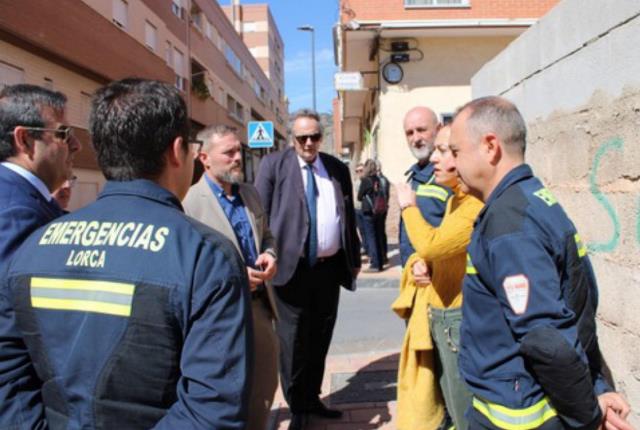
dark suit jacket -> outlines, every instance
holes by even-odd
[[[0,271],[7,263],[9,258],[32,232],[63,214],[62,210],[55,201],[47,202],[39,191],[21,176],[4,166],[0,165]]]
[[[304,256],[304,249],[309,227],[309,220],[302,177],[298,160],[294,148],[289,148],[282,151],[267,155],[262,159],[255,183],[268,216],[270,229],[276,238],[279,257],[277,274],[273,281],[275,286],[286,284],[294,274],[300,258]],[[356,232],[352,185],[349,171],[346,165],[336,158],[327,154],[321,153],[319,155],[334,185],[338,214],[341,220],[341,240],[343,260],[340,276],[340,285],[352,290],[356,289],[352,269],[360,267],[360,245]]]

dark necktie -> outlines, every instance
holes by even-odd
[[[313,168],[311,164],[308,164],[304,167],[307,171],[307,179],[305,195],[309,214],[309,234],[307,242],[307,258],[310,267],[314,266],[317,260],[317,247],[318,243],[317,232],[317,188],[313,172]]]

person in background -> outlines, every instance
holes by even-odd
[[[368,247],[367,252],[370,259],[370,265],[366,272],[384,271],[384,217],[387,211],[386,200],[382,184],[377,175],[377,169],[376,162],[372,159],[368,159],[364,165],[364,172],[358,192],[357,198],[362,204],[362,210],[364,222],[364,230],[365,242]]]
[[[433,226],[438,226],[444,213],[447,200],[452,192],[434,183],[433,167],[429,160],[434,147],[434,141],[440,126],[437,116],[429,107],[418,106],[411,109],[406,113],[403,124],[405,136],[411,153],[418,161],[404,174],[409,175],[407,181],[416,192],[417,205],[423,217]],[[399,246],[401,263],[403,267],[407,260],[415,251],[408,237],[401,217],[399,229]]]
[[[73,175],[68,179],[57,189],[52,193],[52,196],[56,201],[61,208],[66,212],[68,208],[71,197],[72,191],[76,183],[77,179],[76,175]]]
[[[409,184],[401,184],[397,186],[398,200],[407,234],[416,252],[409,259],[404,270],[410,273],[408,277],[414,284],[409,330],[413,330],[417,320],[421,326],[426,322],[430,332],[430,339],[425,344],[433,348],[415,348],[406,354],[430,354],[424,351],[434,351],[435,372],[449,414],[456,429],[465,430],[469,427],[464,415],[471,403],[471,394],[459,375],[458,356],[460,345],[460,326],[462,319],[462,282],[466,267],[466,248],[470,241],[474,222],[483,205],[477,198],[467,194],[464,184],[458,181],[453,158],[449,146],[450,127],[445,126],[438,132],[435,142],[435,149],[429,160],[434,168],[435,182],[453,191],[446,208],[441,224],[437,227],[430,225],[422,216],[417,206],[416,195]],[[399,394],[399,409],[409,408],[402,411],[403,419],[423,415],[411,409],[419,410],[427,405],[417,404],[414,399],[422,399],[420,392],[425,388],[414,383],[409,379],[406,384],[398,384],[408,388]],[[410,378],[410,374],[405,370],[402,377]],[[406,301],[406,296],[399,301]],[[420,371],[429,372],[428,368]],[[404,428],[418,428],[409,426]]]
[[[386,230],[386,223],[388,212],[390,196],[390,191],[391,185],[389,179],[383,174],[382,170],[382,166],[380,160],[375,160],[376,166],[377,175],[381,183],[381,188],[385,196],[386,202],[386,206],[387,210],[383,213],[383,237],[382,241],[383,245],[383,263],[386,264],[388,263],[388,240]]]
[[[357,199],[357,193],[360,187],[364,171],[364,163],[358,163],[355,170],[356,175],[355,180],[353,184],[353,188],[356,194],[353,199],[354,203],[354,209],[355,211],[357,228],[362,245],[364,250],[363,254],[367,254],[367,248],[366,237],[364,234],[364,216],[362,212],[362,202]]]
[[[603,361],[596,334],[597,284],[586,248],[573,224],[554,195],[534,176],[531,168],[525,163],[526,129],[525,121],[515,105],[502,97],[484,97],[470,102],[461,108],[453,121],[450,144],[458,174],[470,193],[484,202],[485,206],[477,218],[469,247],[463,290],[463,319],[461,328],[460,371],[474,398],[467,414],[471,428],[504,429],[530,429],[601,428],[625,430],[632,428],[625,420],[630,409],[623,397],[615,392],[603,374]]]
[[[254,363],[247,430],[265,430],[278,381],[277,359],[278,355],[278,342],[273,325],[277,315],[273,290],[270,282],[277,270],[275,240],[268,227],[268,221],[255,188],[250,184],[243,182],[242,145],[233,128],[222,125],[212,125],[199,132],[196,138],[204,143],[199,158],[205,170],[199,182],[191,187],[183,202],[185,213],[224,235],[234,244],[245,263],[251,291],[255,354],[257,358]]]

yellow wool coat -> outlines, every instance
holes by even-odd
[[[406,208],[401,214],[410,240],[416,252],[409,259],[402,273],[399,296],[391,307],[401,318],[409,320],[401,352],[398,375],[398,402],[397,427],[401,430],[429,430],[437,428],[444,416],[444,404],[435,374],[435,360],[427,313],[428,306],[444,308],[461,306],[462,301],[461,286],[466,264],[466,248],[469,243],[475,219],[482,208],[482,203],[475,198],[462,192],[458,185],[454,190],[454,194],[448,201],[444,217],[440,227],[434,227],[428,224],[417,207]],[[413,279],[411,268],[414,262],[421,259],[428,261],[433,284],[426,286],[417,286]]]

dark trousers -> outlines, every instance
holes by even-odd
[[[357,227],[361,240],[363,246],[366,254],[368,255],[369,250],[368,252],[367,238],[364,231],[365,231],[364,223],[365,223],[363,210],[359,209],[355,209],[356,219],[356,223]]]
[[[370,263],[372,268],[381,269],[383,268],[385,254],[384,251],[384,216],[381,214],[377,215],[369,214],[364,214],[364,233],[366,238],[365,242],[367,245],[367,251],[370,258]]]
[[[340,253],[336,256],[319,260],[311,269],[305,260],[301,259],[291,280],[286,284],[275,288],[279,318],[276,324],[276,330],[280,343],[280,373],[283,392],[292,413],[303,413],[317,400],[320,393],[325,366],[325,361],[329,348],[337,315],[340,289],[338,275],[341,271]]]

